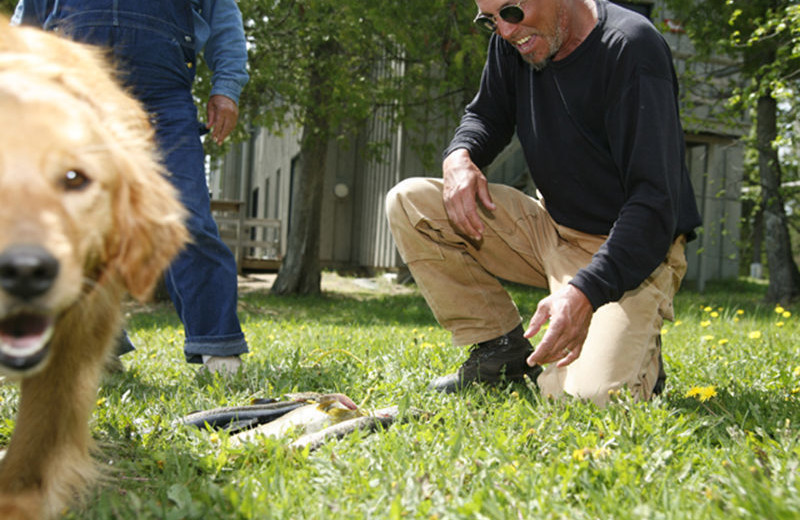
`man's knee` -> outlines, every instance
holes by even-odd
[[[417,177],[402,180],[387,193],[385,201],[385,212],[391,228],[395,228],[399,224],[410,221],[410,213],[424,214],[426,206],[433,201],[441,202],[441,190],[437,189],[432,179]]]

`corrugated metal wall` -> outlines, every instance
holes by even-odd
[[[361,233],[358,239],[360,243],[356,260],[359,265],[374,268],[389,268],[397,266],[398,259],[394,242],[385,217],[385,197],[389,190],[403,178],[404,136],[403,128],[391,124],[394,115],[392,107],[384,107],[377,111],[367,126],[367,141],[378,143],[388,143],[378,158],[370,158],[361,177],[359,206],[361,210],[355,218],[360,220]],[[383,76],[401,77],[403,73],[402,64],[386,60],[376,74]]]

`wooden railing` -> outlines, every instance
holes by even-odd
[[[212,213],[217,223],[222,240],[231,249],[236,259],[238,270],[241,274],[243,269],[256,270],[274,270],[279,268],[281,260],[281,220],[275,219],[245,218],[245,212],[246,208],[244,202],[235,200],[211,200],[211,207]]]

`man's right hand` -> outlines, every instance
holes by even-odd
[[[456,231],[475,241],[480,241],[484,230],[484,226],[478,212],[478,203],[488,210],[492,211],[496,209],[488,190],[488,181],[481,171],[472,161],[466,149],[457,149],[450,153],[443,162],[443,201],[448,216]]]

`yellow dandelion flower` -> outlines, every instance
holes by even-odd
[[[709,306],[707,306],[703,308],[703,311],[709,313],[707,312],[711,312],[713,309]]]
[[[723,338],[718,341],[718,345],[722,346],[730,342],[729,341],[727,338]]]
[[[705,335],[701,337],[701,340],[706,341],[710,341],[714,339],[714,336],[712,335]]]
[[[709,326],[711,323],[710,321],[706,320],[700,322],[700,326],[704,328]]]
[[[581,448],[573,451],[572,458],[576,461],[581,462],[585,460],[587,456],[591,455],[591,448]]]
[[[677,320],[674,322],[674,326],[676,327],[679,326],[683,323],[682,320]]]
[[[719,316],[719,312],[715,311],[714,311],[710,313],[710,316],[713,318],[718,318]]]
[[[717,394],[716,390],[714,386],[710,386],[704,388],[698,397],[702,403],[716,396]]]
[[[745,312],[744,310],[740,309],[739,308],[736,312],[736,314],[740,316],[744,314]]]
[[[792,316],[792,313],[789,311],[785,311],[782,313],[782,317],[784,318],[788,318]]]
[[[748,334],[748,338],[751,339],[759,339],[763,336],[762,335],[761,331],[755,330],[757,331],[752,331]]]
[[[800,377],[800,366],[797,366],[793,371],[793,375],[796,377]]]
[[[781,314],[786,310],[781,306],[779,305],[775,307],[774,312],[777,314]]]
[[[717,395],[716,388],[712,385],[713,386],[699,387],[692,387],[685,395],[685,397],[693,397],[697,398],[701,402],[709,401],[708,400]]]
[[[782,327],[786,324],[782,321],[779,321],[775,323],[776,328],[777,327]]]

